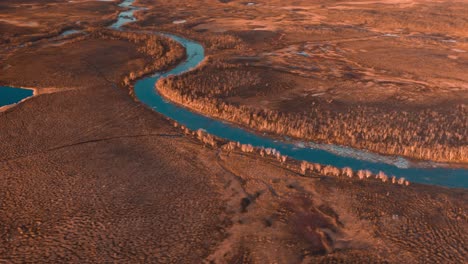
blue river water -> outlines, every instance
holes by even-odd
[[[332,150],[320,147],[312,147],[308,144],[277,140],[251,132],[228,123],[198,114],[172,103],[161,97],[154,87],[156,82],[161,78],[186,72],[196,67],[204,58],[204,48],[199,44],[181,37],[165,34],[182,44],[186,48],[187,60],[168,72],[156,74],[150,77],[139,80],[135,85],[135,96],[142,103],[192,130],[202,129],[213,135],[236,142],[244,144],[250,144],[257,147],[274,148],[283,154],[295,159],[340,167],[350,167],[354,170],[363,169],[369,169],[375,173],[382,171],[389,175],[394,175],[398,177],[404,177],[412,182],[426,183],[451,187],[468,187],[468,171],[464,169],[420,167],[411,167],[410,163],[401,158],[391,159],[380,155],[351,149],[349,155],[344,152],[350,148],[331,147]]]
[[[115,29],[120,29],[122,25],[132,22],[136,21],[136,18],[134,17],[134,13],[136,10],[140,10],[140,8],[138,7],[132,6],[134,0],[124,0],[118,5],[121,7],[129,9],[119,13],[118,19],[116,22],[109,26],[110,28]]]
[[[160,96],[155,87],[155,83],[160,79],[168,76],[181,74],[197,67],[204,59],[204,49],[200,44],[176,35],[164,34],[183,45],[186,49],[187,59],[175,68],[167,72],[157,74],[137,81],[134,88],[136,97],[140,102],[192,130],[202,129],[211,134],[228,140],[245,144],[250,144],[257,147],[274,148],[283,154],[295,159],[340,167],[350,167],[354,170],[367,169],[375,173],[382,171],[389,175],[394,175],[398,177],[404,177],[410,181],[415,182],[453,187],[459,187],[468,188],[468,170],[443,167],[433,168],[428,164],[424,167],[412,166],[411,163],[402,158],[391,158],[372,153],[337,146],[292,142],[288,140],[277,140],[248,131],[231,124],[204,116],[172,103]],[[114,25],[123,25],[119,22]]]
[[[33,95],[33,90],[27,89],[17,88],[5,86],[0,86],[0,107],[17,103],[24,99],[29,97]]]
[[[431,184],[452,187],[468,188],[468,169],[450,168],[428,163],[420,164],[412,163],[403,158],[397,157],[389,157],[345,147],[323,144],[318,144],[307,142],[294,142],[288,139],[278,140],[254,133],[229,123],[207,117],[170,102],[163,98],[155,89],[155,85],[158,80],[167,76],[181,74],[197,67],[205,59],[204,48],[200,44],[176,35],[156,33],[167,36],[178,42],[186,48],[187,59],[172,70],[162,73],[157,73],[149,77],[137,81],[134,88],[136,97],[140,102],[192,130],[202,129],[213,135],[232,141],[244,144],[250,144],[257,147],[273,148],[294,159],[335,166],[340,168],[349,167],[354,170],[367,169],[375,173],[382,171],[391,176],[404,177],[412,182]],[[133,12],[139,8],[131,6],[134,0],[125,0],[119,5],[130,9],[121,13],[117,21],[109,27],[120,30],[122,25],[134,21]],[[3,98],[0,90],[0,107]]]
[[[61,33],[60,36],[63,37],[78,33],[82,32],[79,30],[73,29],[69,29],[71,30],[67,30]]]

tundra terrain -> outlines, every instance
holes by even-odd
[[[206,46],[210,57],[203,69],[180,76],[161,84],[158,89],[170,99],[198,111],[264,132],[320,142],[338,144],[390,155],[397,155],[415,159],[466,164],[468,155],[467,127],[468,75],[467,13],[468,7],[465,1],[296,1],[292,2],[276,1],[173,1],[163,4],[158,1],[140,0],[139,3],[149,9],[138,13],[139,22],[129,26],[147,28],[156,27],[190,36]]]
[[[334,176],[314,172],[302,173],[294,168],[296,161],[280,162],[274,158],[236,148],[225,148],[228,144],[201,140],[172,121],[136,102],[132,96],[132,82],[147,74],[172,68],[185,58],[184,49],[174,41],[142,32],[118,32],[104,28],[117,16],[118,2],[96,1],[62,1],[17,0],[0,3],[1,32],[7,32],[0,43],[0,85],[35,88],[36,95],[15,106],[0,110],[0,262],[11,263],[391,263],[463,263],[467,261],[468,195],[466,190],[419,184],[397,184],[369,178]],[[324,109],[330,116],[339,115],[350,130],[354,127],[344,119],[353,108],[371,109],[384,126],[392,117],[391,111],[406,111],[409,119],[417,111],[440,108],[433,117],[453,131],[450,139],[432,138],[429,144],[441,144],[456,152],[466,141],[463,111],[466,87],[457,84],[452,86],[430,86],[431,92],[413,91],[414,79],[425,77],[424,83],[433,80],[436,67],[424,62],[414,69],[406,59],[393,63],[369,55],[367,60],[394,68],[387,70],[362,62],[362,69],[375,69],[380,77],[362,74],[345,82],[343,69],[364,57],[355,55],[331,59],[301,56],[304,63],[287,61],[296,54],[280,54],[281,50],[311,42],[330,43],[335,49],[348,43],[353,50],[359,42],[346,42],[344,38],[359,38],[376,31],[388,32],[404,23],[394,17],[394,12],[401,12],[401,19],[418,11],[436,34],[448,34],[458,42],[413,40],[422,45],[431,45],[437,53],[445,48],[462,49],[466,29],[459,25],[465,5],[458,2],[379,1],[354,3],[321,1],[313,5],[306,1],[264,1],[251,4],[241,1],[137,1],[148,9],[136,12],[141,21],[126,28],[173,32],[204,43],[209,57],[201,68],[182,76],[160,82],[158,88],[169,92],[193,94],[196,100],[218,100],[233,107],[278,111],[303,118],[314,109]],[[437,66],[443,79],[464,84],[464,54],[459,52],[456,59],[437,57],[444,66]],[[60,37],[62,29],[85,18],[89,22],[80,33]],[[414,74],[406,77],[408,88],[394,82],[404,75],[391,75],[398,69],[413,69]],[[381,52],[394,59],[385,37],[369,38],[382,43]],[[408,31],[429,35],[429,29],[412,23]],[[395,99],[396,90],[415,100],[414,104]],[[15,31],[10,21],[21,21],[25,31]],[[341,133],[338,127],[329,140],[336,143]],[[375,44],[358,48],[376,54]],[[213,79],[224,85],[209,91]],[[372,141],[355,140],[370,150]],[[193,93],[178,84],[188,82],[193,87]],[[313,66],[326,68],[311,71],[300,68]],[[435,23],[423,14],[440,17]],[[195,108],[195,103],[180,101],[184,105]],[[45,28],[32,26],[31,21],[37,21]],[[388,40],[404,41],[408,36]],[[395,121],[395,130],[404,125]],[[377,78],[389,78],[380,84]]]

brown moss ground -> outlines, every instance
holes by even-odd
[[[210,181],[215,176],[191,159],[205,155],[203,149],[195,148],[189,140],[180,141],[180,135],[169,126],[166,120],[134,102],[125,89],[114,87],[111,83],[120,83],[122,77],[132,71],[143,69],[148,59],[127,41],[91,39],[55,47],[32,47],[28,56],[22,54],[10,57],[14,62],[2,81],[6,84],[24,86],[34,85],[39,91],[46,90],[51,86],[58,87],[55,93],[36,96],[17,106],[0,113],[0,178],[1,220],[0,259],[14,262],[106,262],[110,261],[141,262],[162,262],[175,261],[189,263],[198,262],[223,238],[222,228],[223,218],[212,217],[222,214],[222,205],[217,188]],[[22,76],[18,69],[26,69]]]
[[[278,261],[288,263],[393,263],[462,262],[467,251],[464,247],[466,236],[463,231],[467,226],[466,191],[418,185],[403,187],[370,180],[363,181],[329,177],[303,178],[247,154],[230,153],[221,155],[219,163],[227,170],[239,177],[244,191],[250,195],[252,201],[245,212],[234,217],[234,223],[230,230],[233,235],[223,243],[232,259],[249,259],[251,264]]]
[[[56,35],[65,30],[71,28],[84,28],[88,26],[93,26],[104,25],[110,22],[117,17],[119,8],[116,3],[99,1],[72,1],[74,2],[49,0],[41,1],[18,1],[2,1],[0,4],[0,27],[2,31],[0,38],[0,43],[11,46],[16,46],[29,41],[34,41],[39,39]]]
[[[124,91],[105,86],[38,96],[1,114],[2,138],[0,174],[3,180],[0,189],[2,204],[0,212],[2,234],[0,255],[3,259],[15,262],[41,261],[48,262],[87,262],[130,261],[194,263],[206,258],[220,262],[264,263],[270,261],[281,261],[289,263],[308,263],[342,261],[346,263],[362,262],[421,263],[440,261],[447,263],[460,263],[466,254],[463,244],[467,224],[466,191],[417,185],[405,187],[374,181],[362,181],[334,178],[304,178],[258,157],[235,153],[218,153],[183,136],[159,115],[134,103]]]
[[[122,73],[129,69],[138,68],[143,68],[147,59],[143,57],[134,49],[132,44],[123,40],[110,40],[89,39],[60,46],[46,46],[38,49],[34,47],[30,49],[27,48],[10,56],[4,63],[8,68],[4,70],[0,80],[4,83],[8,83],[12,85],[19,84],[30,87],[40,86],[45,87],[55,87],[59,88],[72,87],[81,88],[108,84],[108,80],[115,83],[120,80],[122,76],[116,76],[115,73]]]
[[[389,263],[463,263],[466,259],[467,200],[466,191],[419,185],[404,187],[373,181],[361,181],[327,177],[305,178],[284,169],[278,163],[250,155],[222,152],[204,147],[190,138],[182,136],[165,118],[135,103],[126,90],[113,87],[112,83],[120,83],[121,76],[143,69],[147,57],[136,51],[136,47],[127,42],[107,40],[86,40],[79,49],[70,49],[74,44],[53,47],[32,47],[28,51],[36,60],[13,54],[15,64],[10,66],[8,78],[2,83],[23,86],[33,85],[40,91],[48,91],[51,86],[57,87],[54,93],[39,95],[0,113],[0,260],[14,263],[45,262],[105,263],[110,262],[195,263],[212,260],[219,263],[262,263],[276,261],[286,263]],[[20,68],[27,68],[29,64],[35,65],[25,76],[20,75]],[[82,59],[89,59],[95,67],[90,67]]]
[[[13,262],[104,262],[113,261],[136,262],[164,262],[175,261],[189,263],[197,262],[207,255],[223,236],[221,229],[222,220],[212,216],[222,215],[222,205],[217,188],[210,183],[211,174],[208,169],[197,164],[196,157],[206,155],[188,142],[180,143],[180,136],[167,126],[164,119],[134,103],[125,92],[106,86],[90,89],[44,95],[32,99],[19,106],[1,114],[2,139],[0,172],[2,184],[0,188],[2,204],[0,212],[2,235],[0,257]]]
[[[56,39],[46,42],[38,42],[26,47],[8,53],[2,62],[3,73],[0,79],[0,83],[27,87],[80,88],[111,84],[116,86],[121,84],[123,79],[129,75],[136,77],[173,66],[185,57],[183,48],[175,42],[165,38],[141,34],[135,35],[120,32],[91,30],[82,35],[64,39]],[[151,43],[151,48],[146,47]],[[148,41],[148,37],[153,37]]]

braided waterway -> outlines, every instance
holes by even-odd
[[[211,134],[227,140],[248,144],[256,147],[273,148],[294,159],[334,166],[340,168],[349,167],[354,170],[367,169],[375,173],[381,171],[390,176],[404,177],[412,182],[431,184],[452,187],[468,188],[468,170],[461,168],[451,168],[442,164],[427,162],[412,162],[400,157],[390,157],[346,147],[334,145],[292,141],[286,138],[282,140],[275,139],[246,130],[230,123],[208,117],[191,111],[183,107],[173,103],[162,97],[155,88],[155,84],[160,79],[172,75],[178,75],[196,68],[205,59],[203,46],[198,43],[179,36],[154,32],[160,34],[179,42],[186,50],[186,60],[167,72],[153,74],[152,76],[141,79],[136,82],[134,88],[136,98],[145,105],[192,130],[202,129]],[[129,8],[119,15],[118,19],[110,28],[119,30],[124,24],[136,21],[133,13],[141,8],[132,6],[134,0],[124,0],[120,6]]]

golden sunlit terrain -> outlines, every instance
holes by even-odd
[[[110,26],[133,8],[118,1],[5,0],[0,2],[0,86],[34,88],[34,95],[15,104],[0,106],[0,263],[463,263],[467,262],[468,196],[465,186],[466,178],[456,183],[431,185],[429,176],[413,181],[381,172],[308,162],[286,156],[271,148],[256,148],[211,135],[203,129],[192,130],[143,104],[136,94],[135,81],[175,68],[192,58],[181,43],[167,35],[152,34],[158,32],[174,34],[196,41],[203,46],[206,56],[200,65],[188,72],[159,79],[149,90],[157,91],[168,101],[191,110],[279,140],[285,138],[346,146],[391,157],[398,156],[414,161],[444,162],[439,171],[442,179],[453,180],[450,168],[457,168],[460,176],[468,163],[468,5],[466,1],[386,0],[375,1],[287,0],[236,1],[198,0],[173,1],[135,0],[135,20],[117,29]]]
[[[168,80],[159,87],[160,91],[168,95],[170,91],[186,98],[181,100],[172,95],[172,99],[195,110],[265,132],[298,138],[350,146],[384,154],[399,155],[415,159],[459,163],[466,163],[468,155],[466,136],[468,89],[467,17],[468,7],[464,1],[316,1],[295,1],[289,5],[281,1],[259,1],[250,3],[235,1],[173,2],[161,6],[154,1],[138,1],[151,10],[139,13],[139,21],[135,24],[144,27],[154,25],[195,38],[208,47],[209,61],[200,70]],[[231,107],[229,111],[222,111],[223,103]],[[275,117],[282,114],[281,120]]]

